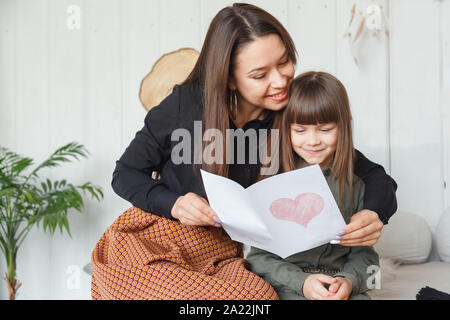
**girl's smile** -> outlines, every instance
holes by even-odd
[[[305,151],[312,155],[316,155],[320,153],[326,149],[318,150],[306,150],[305,148]]]

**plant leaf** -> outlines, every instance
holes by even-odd
[[[12,171],[16,173],[16,174],[20,174],[23,170],[27,168],[33,164],[33,159],[29,158],[23,158],[18,161],[14,163],[12,167]]]
[[[84,146],[75,142],[72,142],[58,149],[47,159],[39,165],[33,171],[29,176],[37,176],[37,172],[43,168],[50,168],[59,166],[63,163],[71,162],[73,159],[78,160],[80,156],[87,158],[89,153]]]

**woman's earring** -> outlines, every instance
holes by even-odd
[[[235,120],[237,115],[237,97],[236,90],[233,90],[230,95],[230,111],[232,120]]]

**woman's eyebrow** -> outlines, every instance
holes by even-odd
[[[259,67],[261,68],[257,68],[253,69],[246,74],[249,74],[253,72],[262,70],[266,68],[267,67]],[[283,59],[288,53],[287,49],[282,56],[281,56],[279,60]]]

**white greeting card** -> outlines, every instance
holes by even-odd
[[[277,175],[263,180],[245,189],[237,183],[229,179],[200,170],[210,206],[218,215],[225,230],[233,240],[271,252],[283,258],[287,257],[293,254],[317,247],[333,240],[345,225],[345,222],[319,165],[315,165]]]

